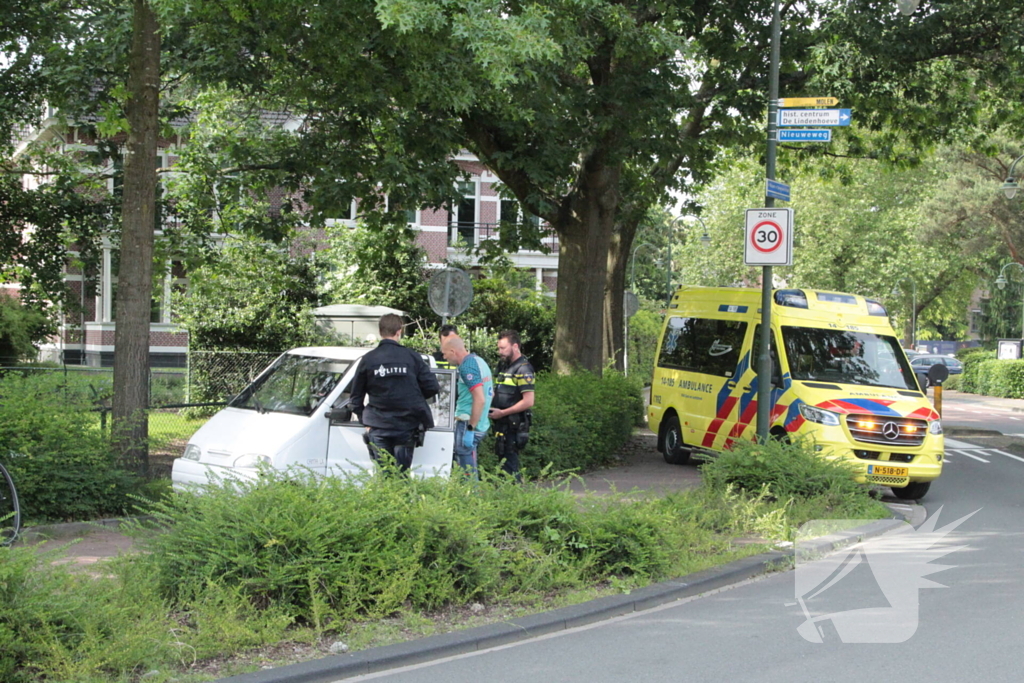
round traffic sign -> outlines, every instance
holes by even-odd
[[[750,232],[751,245],[758,251],[762,253],[773,253],[784,244],[784,235],[782,227],[776,222],[771,220],[763,220],[755,225]]]

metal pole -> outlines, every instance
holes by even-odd
[[[624,329],[624,361],[623,365],[624,371],[624,375],[628,377],[628,340],[629,320],[623,307]],[[631,257],[630,270],[630,291],[635,293],[635,256],[640,247],[647,246],[657,248],[646,242],[634,246]]]
[[[916,351],[916,281],[911,280],[912,284],[912,349]]]
[[[678,219],[677,219],[670,224],[667,236],[666,255],[665,259],[666,269],[666,310],[669,308],[673,294],[672,288],[671,253],[672,232]]]
[[[771,266],[763,266],[762,271],[762,287],[760,343],[757,371],[758,384],[757,401],[757,436],[760,441],[768,440],[771,412],[771,359],[770,355],[772,290],[773,270]],[[774,0],[771,36],[771,56],[769,80],[768,125],[766,175],[769,180],[775,180],[776,164],[780,50],[781,37],[780,4],[779,0]],[[766,197],[765,208],[774,208],[774,198]]]
[[[446,268],[445,272],[446,274],[445,280],[444,301],[445,312],[442,318],[442,326],[447,324],[448,314],[450,307],[449,303],[452,272],[450,268]]]

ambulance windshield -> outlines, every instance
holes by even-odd
[[[351,362],[318,357],[284,354],[269,369],[229,402],[229,406],[255,410],[260,413],[281,412],[310,416],[332,391],[348,369]]]
[[[793,380],[815,381],[919,390],[916,380],[895,337],[860,331],[783,326],[782,333],[791,376]]]

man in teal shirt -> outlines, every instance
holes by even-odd
[[[457,379],[456,422],[454,451],[456,463],[475,478],[477,477],[477,448],[490,426],[488,415],[494,392],[491,370],[482,358],[469,352],[461,338],[454,334],[448,336],[442,344],[442,351],[446,360],[457,368]]]

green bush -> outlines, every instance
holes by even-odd
[[[954,391],[960,391],[962,375],[958,374],[956,375],[950,375],[943,383],[944,389]]]
[[[4,294],[0,294],[0,365],[16,365],[26,359],[34,358],[38,352],[34,344],[43,338],[49,326],[49,322],[43,313],[23,305],[18,299]]]
[[[105,436],[101,433],[90,395],[81,385],[88,378],[52,373],[33,373],[28,376],[9,374],[0,379],[0,455],[17,484],[23,516],[30,520],[55,520],[88,519],[122,512],[129,506],[127,495],[132,487],[132,477],[117,467]]]
[[[528,474],[535,474],[548,467],[556,471],[576,470],[585,471],[607,463],[629,439],[635,426],[642,423],[644,409],[639,378],[624,378],[620,373],[606,372],[603,378],[583,371],[568,375],[543,373],[537,377],[535,404],[529,442],[521,457],[521,466]],[[485,466],[496,463],[490,447],[481,449],[487,455],[481,460]]]
[[[664,574],[688,547],[669,508],[647,503],[583,510],[570,492],[488,478],[474,485],[456,480],[410,480],[369,476],[356,483],[310,475],[268,472],[259,483],[222,483],[197,496],[186,494],[154,507],[154,512],[168,530],[146,541],[146,561],[168,599],[188,602],[196,600],[210,583],[237,586],[255,605],[283,605],[291,617],[311,623],[331,619],[349,619],[384,616],[402,608],[433,609],[451,603],[512,598],[524,591],[543,592],[574,586],[608,574],[652,576]]]
[[[628,371],[630,376],[639,378],[645,385],[649,385],[652,381],[657,345],[663,323],[663,316],[658,311],[642,308],[629,321],[628,325],[629,335],[628,344],[629,362]]]
[[[975,393],[1002,398],[1024,398],[1024,360],[1006,360],[988,359],[975,364],[973,373]]]
[[[467,349],[478,355],[495,371],[500,358],[497,352],[497,339],[498,331],[490,328],[467,328],[459,325],[459,334],[466,343]],[[435,354],[439,349],[438,327],[418,329],[402,338],[402,344],[419,352],[431,355]]]
[[[991,350],[987,350],[981,346],[976,346],[972,347],[966,347],[959,349],[955,352],[955,357],[959,360],[963,361],[974,354],[991,352]]]
[[[771,494],[783,500],[793,497],[804,498],[824,496],[838,501],[868,497],[868,488],[855,482],[850,467],[842,461],[827,459],[816,453],[812,444],[805,440],[790,443],[771,439],[764,443],[741,441],[736,443],[732,450],[723,452],[702,467],[702,476],[706,485],[714,490],[723,491],[731,484],[754,494],[766,487]]]
[[[553,302],[533,292],[518,293],[503,280],[495,278],[474,280],[474,298],[468,310],[450,321],[462,328],[484,328],[495,331],[490,345],[495,345],[497,333],[507,329],[513,329],[519,332],[522,340],[522,352],[529,357],[536,371],[541,372],[550,369],[553,354],[555,315]]]
[[[990,360],[994,360],[996,356],[994,351],[979,351],[964,355],[962,359],[963,365],[963,370],[960,381],[961,391],[969,393],[981,393],[978,387],[978,373],[981,364]]]
[[[74,574],[53,563],[60,551],[41,552],[35,547],[0,548],[0,682],[23,683],[42,681],[137,681],[141,672],[163,670],[163,675],[145,678],[163,682],[176,679],[166,671],[188,667],[198,658],[279,642],[293,622],[277,609],[258,609],[231,587],[212,584],[195,603],[180,603],[170,612],[147,565],[128,557],[104,565],[109,576]]]

